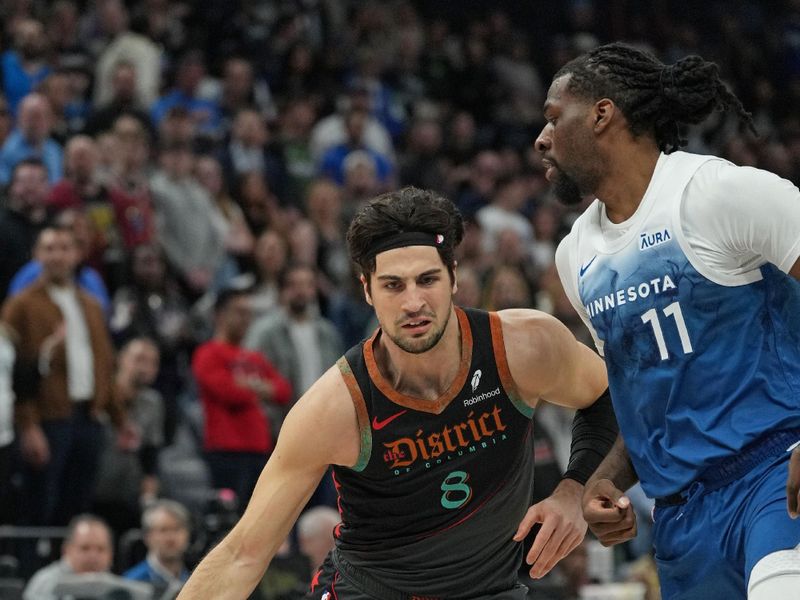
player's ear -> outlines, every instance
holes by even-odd
[[[452,293],[454,294],[458,291],[457,278],[457,261],[454,259],[452,265],[450,269],[450,273],[452,285]]]
[[[603,98],[595,103],[592,109],[593,125],[594,132],[598,134],[603,132],[610,124],[616,112],[616,106],[614,102],[607,98]]]
[[[360,274],[359,278],[362,284],[365,296],[366,301],[370,306],[374,306],[371,298],[371,293],[370,282],[364,274]]]

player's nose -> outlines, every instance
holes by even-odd
[[[534,147],[536,151],[542,154],[551,147],[551,140],[549,135],[547,131],[548,129],[548,125],[546,125],[539,134],[536,139],[534,143]]]

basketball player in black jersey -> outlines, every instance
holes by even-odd
[[[459,309],[451,300],[457,284],[453,251],[463,235],[463,221],[452,203],[429,191],[406,188],[374,199],[355,218],[347,235],[351,257],[360,266],[367,301],[375,308],[380,327],[371,338],[351,349],[309,389],[288,415],[275,448],[240,522],[198,567],[178,598],[246,599],[331,464],[343,522],[335,529],[336,547],[312,581],[308,599],[331,600],[524,599],[527,591],[515,577],[522,559],[521,541],[536,522],[542,527],[528,556],[532,577],[541,577],[582,540],[586,531],[580,504],[583,485],[616,438],[617,426],[610,408],[604,363],[554,318],[534,310],[510,310],[497,313]],[[542,400],[578,409],[573,430],[573,450],[569,470],[551,497],[529,508],[533,480],[531,416]]]

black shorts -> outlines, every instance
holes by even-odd
[[[329,554],[320,570],[316,573],[312,581],[309,593],[305,596],[305,600],[448,600],[443,597],[438,597],[408,594],[391,589],[348,564],[339,557],[335,562]],[[468,600],[526,600],[528,589],[523,585],[519,584],[513,588],[496,594],[473,596]]]

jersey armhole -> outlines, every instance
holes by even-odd
[[[367,408],[362,392],[349,364],[346,358],[343,355],[337,362],[337,366],[347,387],[354,405],[356,412],[359,435],[360,448],[358,460],[356,464],[349,468],[354,471],[359,472],[364,470],[369,462],[372,450],[372,435]]]
[[[534,408],[524,402],[511,375],[507,359],[502,329],[502,324],[499,315],[495,312],[489,312],[489,316],[491,336],[494,356],[501,384],[510,399],[517,410],[527,418],[532,418],[534,413]]]

